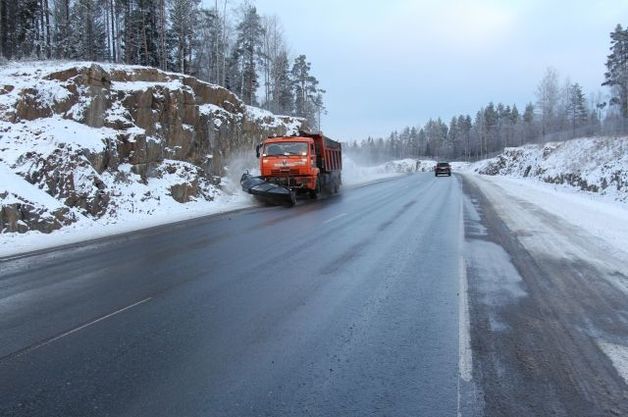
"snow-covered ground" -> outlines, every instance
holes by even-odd
[[[217,196],[214,201],[192,201],[184,204],[176,203],[173,199],[170,207],[161,207],[150,214],[140,213],[135,214],[131,213],[115,221],[109,220],[94,220],[81,216],[77,222],[48,234],[32,231],[24,233],[6,233],[0,234],[0,258],[38,250],[116,235],[162,225],[253,206],[255,202],[245,193],[237,191],[233,194],[222,193]]]
[[[601,196],[597,196],[592,193],[586,193],[558,185],[548,184],[528,179],[520,179],[501,176],[482,176],[469,173],[465,173],[471,180],[480,184],[481,189],[487,193],[498,210],[502,212],[504,219],[510,219],[516,230],[526,231],[533,234],[535,244],[539,246],[539,251],[546,251],[550,247],[556,249],[556,253],[561,253],[566,250],[567,246],[556,245],[556,239],[542,239],[544,232],[541,225],[522,224],[526,220],[517,216],[527,214],[518,210],[509,210],[511,203],[523,201],[527,203],[532,215],[537,210],[544,210],[571,225],[577,230],[581,230],[597,240],[603,241],[603,245],[612,253],[622,256],[628,261],[628,205],[623,203],[609,201]],[[537,234],[531,233],[539,229]]]
[[[513,148],[506,148],[504,152],[497,157],[475,163],[468,168],[481,174],[530,179],[540,182],[564,185],[565,190],[569,188],[588,192],[608,200],[628,202],[628,137],[603,137],[601,138],[584,138],[561,142],[553,142],[542,145],[529,145]]]

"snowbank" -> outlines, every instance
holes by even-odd
[[[628,202],[628,137],[620,138],[585,138],[542,145],[527,145],[515,148],[508,148],[500,155],[495,158],[475,163],[468,168],[473,171],[485,175],[495,175],[531,179],[547,183],[564,185],[564,187],[597,194],[609,200],[624,202]]]
[[[169,209],[164,205],[147,215],[142,211],[116,219],[93,220],[82,217],[72,224],[47,234],[31,230],[25,233],[3,233],[0,242],[0,257],[6,257],[23,253],[91,240],[177,222],[252,206],[256,203],[248,195],[239,192],[232,195],[222,194],[216,197],[214,201],[196,201],[177,206]]]

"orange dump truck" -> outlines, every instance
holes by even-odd
[[[342,147],[340,143],[330,139],[321,134],[311,134],[300,131],[299,135],[268,138],[257,146],[257,156],[260,160],[260,177],[254,177],[247,173],[242,176],[241,185],[244,190],[266,201],[290,204],[295,205],[297,194],[306,194],[315,199],[320,193],[337,193],[341,184],[342,156]]]

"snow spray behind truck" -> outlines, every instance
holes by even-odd
[[[254,177],[248,173],[243,174],[240,182],[243,190],[263,200],[271,203],[292,205],[296,204],[296,194],[306,194],[311,198],[315,198],[322,193],[337,193],[342,182],[341,178],[342,162],[342,147],[340,143],[322,135],[301,132],[294,136],[272,137],[266,139],[256,147],[256,153],[260,161],[260,177]]]

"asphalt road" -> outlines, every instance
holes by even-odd
[[[245,210],[11,260],[0,262],[0,416],[432,416],[456,416],[458,411],[459,361],[459,292],[462,231],[460,178],[419,174],[341,191],[340,195],[317,201],[302,201],[292,209],[274,207]]]
[[[361,187],[345,188],[340,195],[317,201],[300,201],[295,208],[263,207],[219,215],[13,259],[0,261],[0,416],[52,417],[131,416],[425,416],[502,417],[518,416],[599,417],[628,415],[628,386],[620,374],[622,349],[628,349],[628,262],[625,253],[606,250],[601,241],[552,214],[479,179],[458,176],[435,178],[430,173],[409,175]],[[607,356],[609,346],[620,353],[618,365]]]

